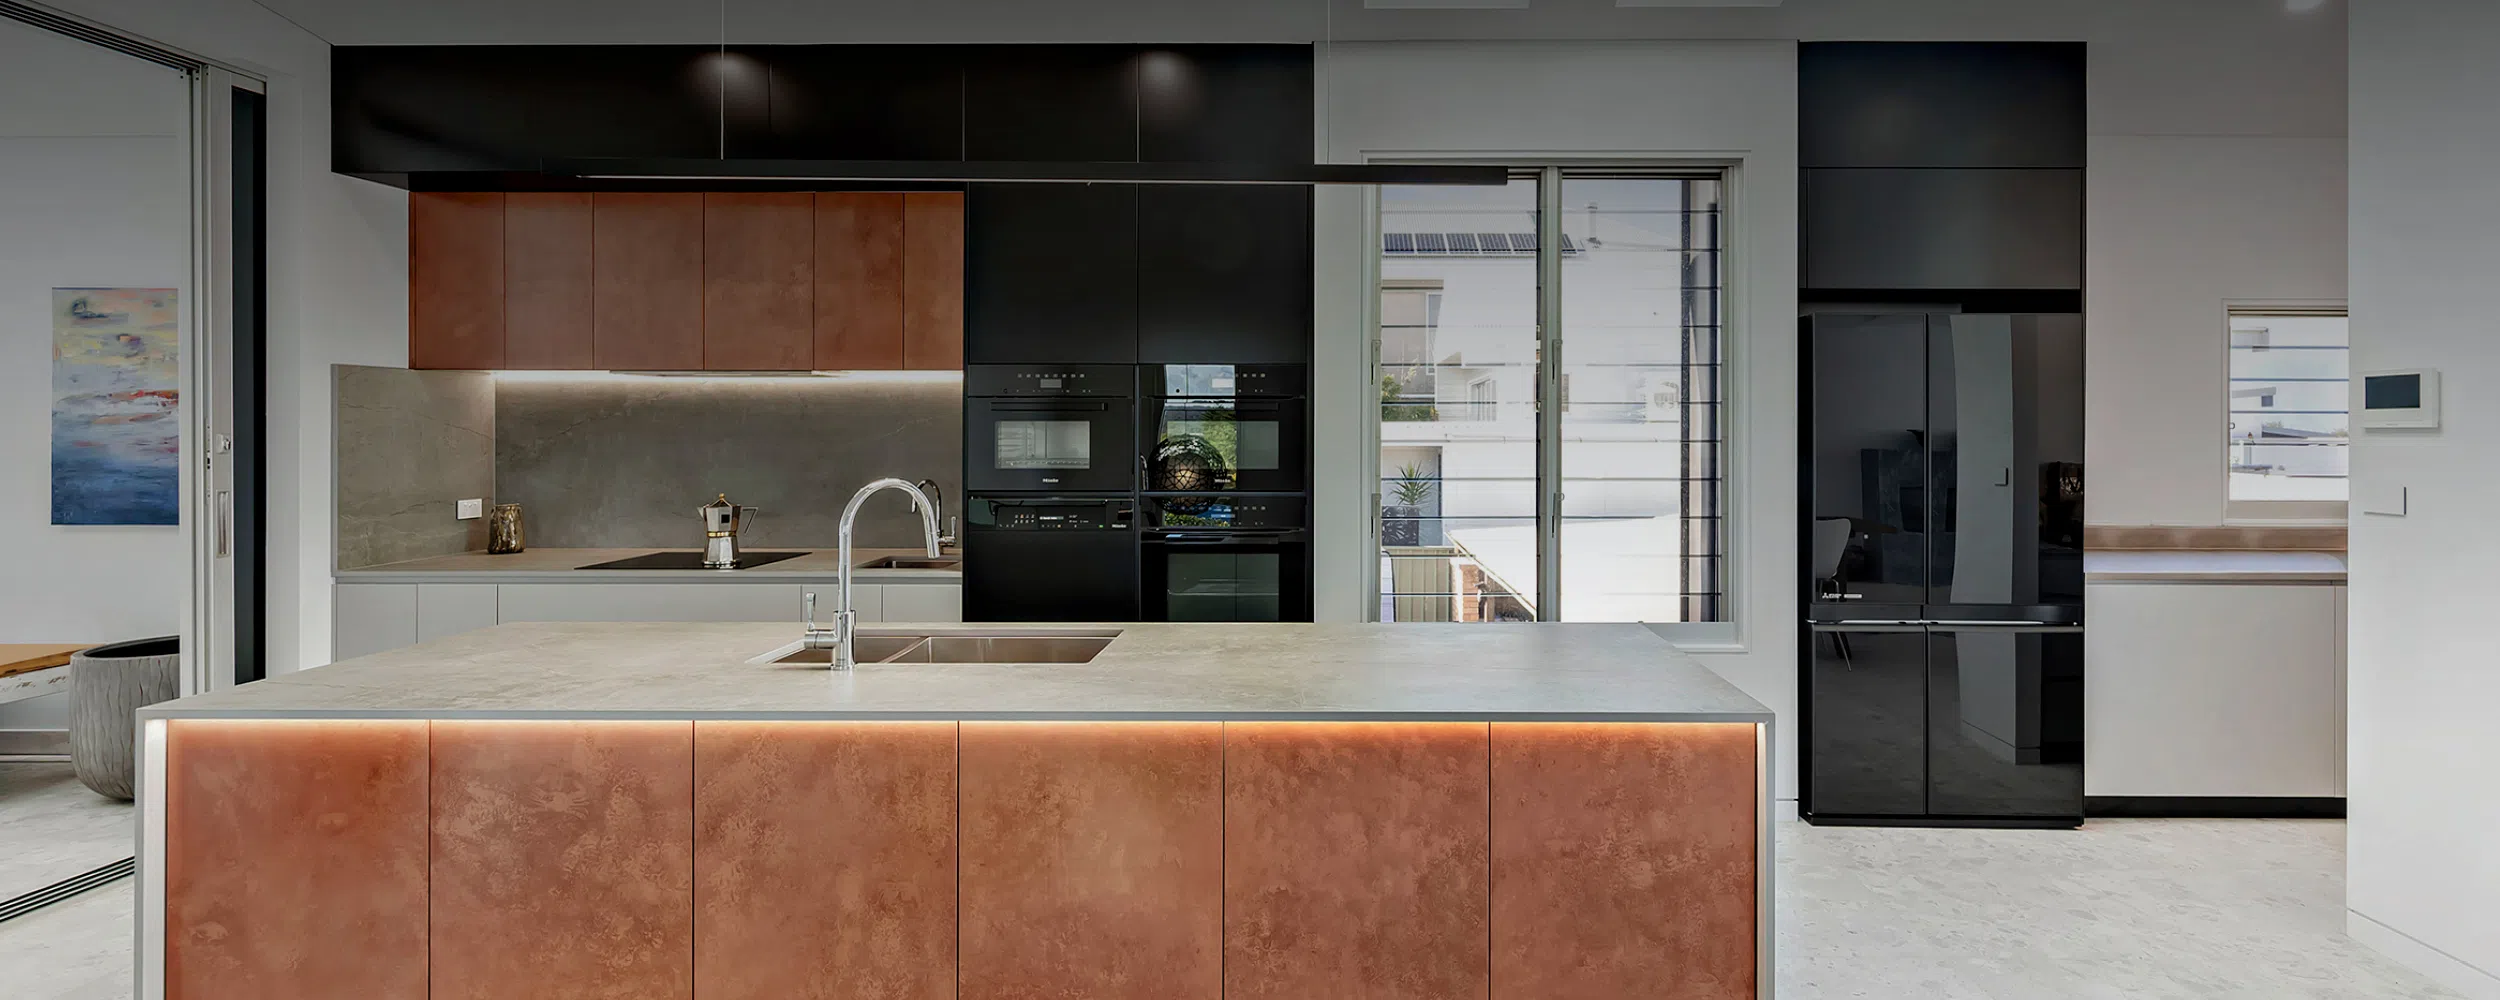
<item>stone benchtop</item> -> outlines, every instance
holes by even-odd
[[[516,623],[489,628],[149,707],[141,718],[572,718],[1475,721],[1771,722],[1773,712],[1638,624],[1120,624],[981,627],[1006,634],[1117,629],[1121,634],[1091,662],[1079,664],[865,664],[843,675],[823,667],[747,662],[799,638],[795,623]],[[914,625],[862,627],[870,635],[912,632]]]

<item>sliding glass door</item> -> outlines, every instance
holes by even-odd
[[[1393,621],[1716,621],[1724,618],[1721,180],[1714,174],[1630,173],[1549,168],[1520,174],[1505,188],[1382,188],[1377,382],[1380,387],[1380,618]]]

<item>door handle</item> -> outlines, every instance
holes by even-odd
[[[227,558],[231,553],[232,518],[233,513],[232,502],[233,494],[229,489],[215,492],[214,558]]]

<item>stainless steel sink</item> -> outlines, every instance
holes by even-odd
[[[938,570],[950,570],[960,568],[962,560],[958,558],[941,558],[890,556],[879,558],[862,563],[858,568],[865,569]],[[865,662],[865,656],[860,659]]]
[[[892,663],[1010,663],[1069,664],[1090,662],[1120,634],[1117,630],[970,629],[958,631],[902,634],[862,631],[854,636],[854,660],[861,664]],[[758,660],[778,664],[830,664],[832,651],[785,648]]]

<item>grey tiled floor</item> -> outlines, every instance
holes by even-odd
[[[1821,829],[1785,822],[1780,832],[1779,963],[1782,1000],[2171,1000],[2450,1000],[2455,996],[2341,936],[2343,824],[2334,822],[2218,821],[2103,821],[2074,832]],[[125,881],[0,926],[0,977],[12,999],[115,1000],[129,995],[131,882]]]
[[[68,763],[0,763],[0,899],[11,898],[132,855],[135,811],[130,804],[100,797],[79,783]]]

